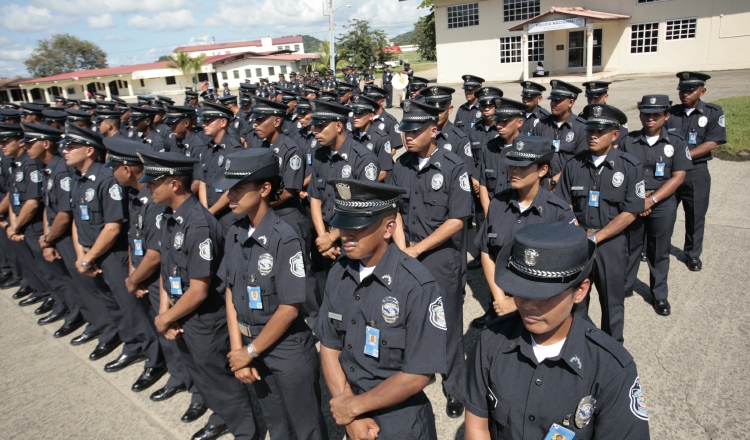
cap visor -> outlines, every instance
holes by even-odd
[[[109,160],[104,165],[105,167],[110,168],[114,168],[115,166],[120,164],[120,163],[115,161]],[[140,182],[140,179],[139,180]]]
[[[242,183],[244,179],[240,178],[241,179],[228,178],[223,175],[223,173],[219,173],[214,175],[213,182],[214,187],[223,191],[226,191],[235,187]]]
[[[323,125],[333,121],[334,120],[325,120],[317,119],[313,118],[307,125],[308,126]]]
[[[702,87],[706,84],[688,84],[684,85],[678,85],[677,90],[691,90],[695,89],[699,87]]]
[[[575,99],[575,97],[567,95],[564,95],[552,94],[547,97],[548,100],[556,100],[571,99]]]
[[[430,121],[426,121],[422,122],[401,122],[398,127],[399,132],[407,132],[419,130],[421,128],[427,125]]]
[[[669,108],[659,107],[645,107],[643,108],[639,108],[639,112],[646,114],[652,114],[656,113],[667,112]]]
[[[330,223],[331,226],[340,229],[346,229],[353,230],[362,229],[372,224],[380,218],[382,213],[367,217],[363,216],[352,216],[336,212],[334,215]]]
[[[584,126],[584,130],[590,131],[597,130],[602,130],[610,128],[620,128],[615,124],[610,124],[592,123],[588,123]]]
[[[607,92],[599,92],[595,93],[585,93],[585,95],[588,99],[589,98],[599,97],[605,94]]]
[[[157,176],[147,174],[143,174],[138,180],[139,183],[147,183],[156,181],[164,177],[165,177],[165,175],[161,175]]]
[[[32,137],[34,136],[29,137],[25,136],[19,141],[22,143],[30,143],[34,142],[39,138],[37,137]]]
[[[536,161],[533,159],[522,159],[510,158],[506,156],[503,159],[501,163],[506,166],[525,167],[531,165]]]

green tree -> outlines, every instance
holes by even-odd
[[[371,28],[367,20],[352,19],[343,27],[349,31],[342,36],[338,38],[336,43],[337,59],[345,59],[349,62],[357,66],[371,66],[377,62],[381,63],[386,61],[391,57],[380,49],[389,45],[384,31]]]
[[[331,53],[330,52],[330,41],[322,41],[320,44],[318,53],[319,57],[314,63],[314,69],[323,72],[330,68]],[[337,69],[341,67],[346,64],[346,60],[341,58],[342,57],[337,57],[336,61],[336,65]]]
[[[28,71],[33,77],[46,77],[81,70],[104,68],[108,67],[106,59],[107,55],[99,46],[89,41],[83,40],[69,34],[56,34],[47,39],[40,40],[29,58],[24,61]]]
[[[434,9],[434,0],[423,0],[418,8],[430,8],[430,13],[420,18],[414,26],[413,41],[419,45],[419,52],[422,59],[425,60],[436,61],[436,49],[435,16]]]
[[[191,84],[195,85],[197,74],[200,70],[206,55],[202,54],[196,57],[192,57],[187,53],[179,50],[165,58],[169,62],[167,66],[181,71],[184,77],[188,78]]]

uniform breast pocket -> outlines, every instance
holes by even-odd
[[[486,186],[489,192],[494,192],[497,186],[497,171],[493,169],[485,169],[484,175]]]
[[[446,220],[448,215],[448,194],[436,191],[430,191],[425,198],[425,202],[426,206],[429,210],[428,217],[437,222],[442,222]]]
[[[89,219],[95,223],[101,221],[103,213],[102,212],[102,207],[98,200],[94,199],[89,202],[85,202],[81,204],[87,206],[88,215]]]
[[[261,316],[269,316],[273,315],[279,306],[279,302],[277,292],[275,288],[275,278],[273,275],[262,280],[258,283],[261,287],[263,309],[258,311]]]
[[[326,188],[326,183],[324,179],[318,178],[315,184],[316,189],[321,193],[324,193]]]
[[[187,254],[180,249],[174,249],[171,253],[173,267],[168,268],[170,276],[179,276],[183,280],[183,291],[187,291],[187,286],[184,285],[190,278],[187,268]]]
[[[615,187],[611,185],[605,186],[602,190],[601,201],[609,206],[610,216],[616,216],[619,212],[619,208],[624,201],[627,189],[624,183],[618,187]]]
[[[379,365],[384,368],[392,369],[396,370],[401,369],[404,359],[404,352],[406,341],[406,330],[401,328],[385,328],[381,329],[380,342],[380,352]]]
[[[570,191],[571,201],[571,205],[574,207],[575,211],[580,212],[585,210],[588,204],[588,189],[586,186],[580,185],[579,186],[573,185]]]

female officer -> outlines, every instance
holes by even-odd
[[[636,366],[630,354],[616,341],[575,312],[574,308],[584,301],[591,284],[589,277],[596,247],[583,229],[571,224],[557,222],[530,225],[518,231],[514,240],[504,246],[496,260],[504,263],[497,266],[494,281],[499,288],[512,295],[518,311],[501,317],[482,332],[473,361],[468,368],[465,439],[469,440],[538,439],[562,438],[579,440],[602,439],[649,439],[648,413]]]
[[[644,232],[646,241],[646,254],[650,272],[650,287],[654,308],[657,314],[667,316],[672,312],[667,298],[668,292],[667,280],[669,267],[669,251],[676,218],[677,204],[674,194],[683,182],[688,170],[692,169],[693,165],[687,143],[680,135],[668,132],[664,125],[670,116],[669,111],[671,104],[667,95],[646,95],[638,105],[643,129],[628,134],[620,143],[620,149],[638,158],[644,166],[645,196],[645,210],[632,224],[629,233],[629,251],[628,268],[625,293],[632,293],[640,262],[640,257],[644,244]]]
[[[328,439],[324,417],[320,409],[319,361],[311,332],[299,312],[300,304],[305,302],[306,272],[299,235],[270,206],[280,193],[279,161],[273,150],[264,148],[231,153],[227,157],[223,172],[214,177],[214,186],[228,192],[229,206],[233,214],[244,216],[229,229],[225,247],[225,255],[218,275],[226,280],[227,320],[231,347],[229,364],[237,379],[255,387],[272,439]]]
[[[495,195],[489,205],[487,218],[479,232],[475,241],[481,252],[482,267],[492,295],[492,303],[486,314],[472,323],[476,327],[482,327],[497,315],[503,315],[515,310],[515,301],[494,283],[496,258],[501,249],[512,241],[517,231],[527,225],[536,223],[559,222],[575,223],[575,216],[567,203],[541,186],[541,180],[549,170],[549,163],[554,154],[549,138],[534,136],[516,136],[503,161],[503,165],[507,166],[511,187]]]

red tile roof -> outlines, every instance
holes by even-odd
[[[182,46],[175,49],[174,51],[192,52],[218,50],[241,47],[254,46],[261,46],[262,44],[260,39],[256,40],[252,40],[235,42],[212,44],[189,46]],[[272,38],[272,44],[275,45],[290,44],[303,42],[302,36],[293,36],[291,37]]]
[[[535,23],[540,21],[547,16],[556,13],[560,14],[593,19],[599,21],[603,21],[620,20],[630,18],[630,16],[626,15],[590,10],[580,7],[556,7],[552,6],[550,10],[535,17],[515,25],[508,30],[513,31],[519,31],[523,30],[525,26],[531,23]]]
[[[167,67],[168,61],[161,61],[152,63],[140,64],[97,69],[84,70],[72,72],[41,78],[33,78],[24,80],[18,83],[22,84],[42,82],[74,80],[77,78],[88,78],[104,76],[110,76],[128,74],[138,71],[143,70],[159,69]]]

